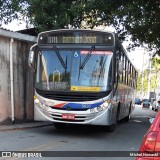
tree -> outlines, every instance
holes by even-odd
[[[160,88],[159,84],[160,86],[160,83],[158,83],[159,81],[160,76],[159,78],[160,72],[160,58],[153,58],[152,61],[153,71],[152,72],[155,76],[155,78],[153,80],[154,88],[159,86]]]
[[[150,75],[151,73],[150,90],[151,92],[155,92],[154,91],[156,87],[160,87],[159,79],[160,71],[160,58],[153,58],[151,62],[152,66],[151,64],[152,68],[151,71]],[[143,92],[145,92],[146,94],[148,87],[148,76],[149,72],[147,68],[145,71],[144,69],[143,78]],[[141,85],[142,81],[142,74],[139,74],[137,82],[137,91],[141,91],[142,83]]]
[[[6,1],[2,0],[0,4],[1,10],[0,14],[1,20],[5,22],[5,23],[9,22],[15,18],[19,18],[18,13],[21,13],[22,17],[26,17],[26,21],[33,24],[39,31],[49,30],[53,29],[66,28],[70,25],[75,28],[93,28],[99,25],[113,25],[115,28],[118,35],[124,40],[130,34],[133,42],[129,47],[129,49],[133,47],[145,44],[148,44],[148,48],[152,50],[153,48],[160,56],[160,34],[159,30],[160,22],[160,1],[158,0],[150,1],[152,0],[105,0],[107,1],[101,0],[43,0],[45,1],[38,0],[8,0]]]
[[[15,19],[22,20],[20,19],[25,18],[22,16],[25,16],[28,5],[28,1],[26,0],[1,0],[0,3],[0,25],[1,27],[2,23],[7,24],[11,22]]]

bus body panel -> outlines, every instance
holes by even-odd
[[[47,121],[63,123],[98,125],[109,126],[126,117],[128,117],[134,108],[134,103],[136,83],[137,72],[128,57],[120,42],[115,34],[110,32],[106,32],[89,30],[55,30],[40,33],[38,37],[37,49],[33,49],[37,55],[34,63],[36,67],[37,64],[36,79],[34,107],[34,119],[40,121]],[[80,99],[76,101],[75,97],[68,101],[68,96],[72,97],[75,93],[81,93],[77,96],[83,96],[87,95],[88,100],[82,100]],[[102,79],[97,83],[92,81],[88,81],[89,73],[90,73],[90,78],[100,77]],[[64,98],[59,100],[54,97],[57,92],[58,91],[59,96],[62,92]],[[119,61],[123,62],[122,74],[119,70]],[[100,95],[98,99],[90,99],[93,91],[94,95]],[[57,86],[61,86],[65,86],[60,88],[64,91],[57,90]],[[89,72],[82,71],[84,68],[89,70]],[[41,92],[36,93],[36,90],[41,90]],[[50,98],[44,95],[50,94]],[[59,79],[68,79],[65,81]],[[102,92],[106,92],[106,94],[101,94]],[[79,75],[83,73],[83,77]],[[74,80],[76,76],[78,80]]]

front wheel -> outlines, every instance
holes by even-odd
[[[124,119],[125,122],[129,122],[130,118],[131,110],[131,103],[130,105],[128,117],[127,115]]]
[[[125,123],[126,122],[129,122],[130,118],[130,115],[128,115],[128,116],[124,118]]]

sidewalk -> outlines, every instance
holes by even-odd
[[[53,125],[53,123],[49,122],[28,122],[24,123],[20,123],[14,124],[2,125],[4,124],[0,125],[0,131],[4,131],[15,130],[20,130],[32,128],[36,128],[48,126]]]

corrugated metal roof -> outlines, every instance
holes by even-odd
[[[33,42],[37,42],[37,37],[36,36],[32,36],[30,35],[24,34],[9,30],[4,28],[0,28],[0,36],[11,38],[18,39],[19,40]]]
[[[36,30],[36,28],[27,28],[29,29],[25,29],[16,31],[16,32],[29,35],[34,36],[38,36],[38,34]]]

